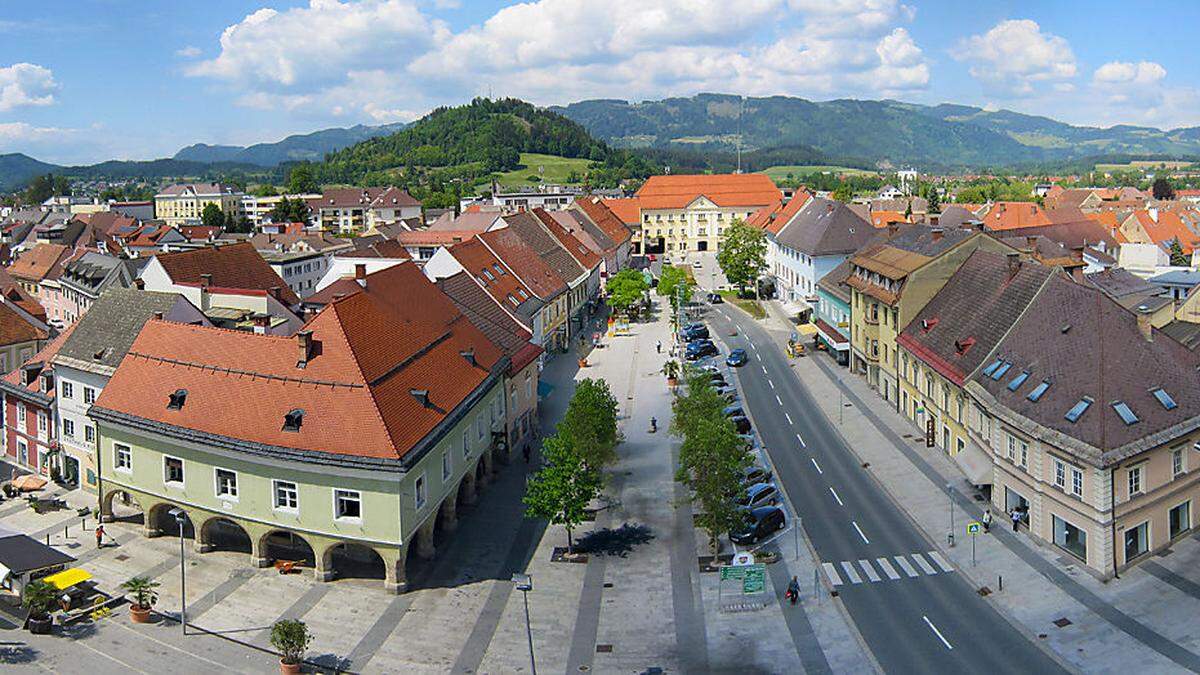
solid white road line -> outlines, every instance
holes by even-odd
[[[800,443],[801,447],[806,447],[806,444],[802,436],[798,433],[795,435]]]
[[[916,570],[912,567],[912,563],[908,562],[908,558],[902,555],[895,556],[896,565],[900,565],[900,569],[904,569],[904,573],[908,575],[908,578],[920,577]]]
[[[876,558],[877,563],[890,580],[898,580],[900,577],[894,568],[887,559],[883,557]]]
[[[870,542],[859,526],[856,521],[852,521],[853,526],[866,544],[870,544]]]
[[[819,474],[823,474],[823,472],[820,467],[815,458],[810,458],[811,461],[814,466],[818,472]]]
[[[911,554],[911,556],[927,575],[932,575],[936,574],[936,570],[918,553]]]
[[[835,499],[840,506],[844,506],[842,501],[832,486],[829,489]]]
[[[822,563],[822,568],[830,582],[834,586],[842,585],[843,581],[836,569],[831,563],[827,562]]]
[[[774,390],[775,388],[775,386],[772,380],[768,379],[768,383],[770,387]]]
[[[893,557],[903,570],[911,579],[919,576],[918,572],[912,566],[905,557],[897,555]]]
[[[782,401],[778,394],[775,397],[777,401],[777,402],[782,408]]]
[[[767,371],[765,367],[760,365],[760,367],[765,375],[766,373],[767,375]]]
[[[842,561],[841,565],[851,583],[858,584],[862,582],[861,578],[849,561]]]
[[[858,562],[860,567],[862,568],[868,578],[872,583],[880,581],[881,578],[867,559],[860,559]]]
[[[952,650],[953,647],[940,632],[934,624],[930,621],[928,617],[923,615],[923,618],[926,623],[948,650]]]
[[[791,419],[789,414],[785,412],[785,417],[787,420],[789,425],[793,424],[792,419]]]
[[[953,572],[954,568],[949,563],[938,551],[930,551],[928,554],[931,559],[945,572]]]

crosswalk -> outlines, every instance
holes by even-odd
[[[941,553],[934,551],[923,553],[915,553],[885,557],[879,557],[874,560],[865,559],[842,561],[836,564],[824,561],[821,566],[825,576],[833,586],[891,581],[955,572],[954,568]]]

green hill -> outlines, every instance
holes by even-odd
[[[562,184],[580,182],[588,170],[591,159],[570,158],[553,155],[534,153],[520,153],[518,168],[500,174],[497,179],[502,185],[527,187],[532,184],[543,182]]]

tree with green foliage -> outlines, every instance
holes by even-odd
[[[280,652],[282,663],[290,665],[300,664],[303,660],[304,653],[315,637],[307,627],[306,623],[297,619],[280,619],[272,625],[269,641]]]
[[[648,290],[649,286],[641,272],[630,269],[624,269],[619,272],[608,281],[607,288],[609,294],[608,301],[609,306],[616,312],[629,313],[634,306],[641,301]]]
[[[1155,200],[1173,200],[1175,197],[1175,188],[1169,180],[1163,177],[1159,177],[1154,180],[1152,184],[1152,195]]]
[[[201,223],[207,227],[224,227],[225,223],[225,216],[220,207],[215,203],[210,202],[205,205],[201,213]]]
[[[526,506],[526,516],[532,518],[545,518],[552,524],[565,526],[567,535],[568,553],[573,553],[572,531],[584,521],[588,504],[599,494],[602,484],[599,472],[588,468],[584,459],[568,439],[558,434],[543,439],[542,453],[546,465],[529,478],[523,502]]]
[[[54,196],[71,196],[71,182],[66,176],[50,174],[41,176],[37,176],[31,180],[23,195],[23,201],[30,205],[39,205]]]
[[[257,185],[252,194],[259,197],[270,197],[279,195],[279,191],[277,187],[270,183]]]
[[[279,200],[268,214],[268,218],[274,223],[280,223],[307,222],[309,215],[309,208],[306,202],[300,198],[292,198],[284,197]]]
[[[678,305],[681,295],[686,300],[690,299],[695,286],[690,282],[687,269],[679,266],[666,266],[662,268],[657,289],[657,294],[662,297],[667,297],[670,301],[673,310],[678,311]]]
[[[853,200],[854,195],[854,191],[848,183],[842,182],[832,191],[831,196],[834,199],[841,202],[848,203]]]
[[[1189,267],[1191,263],[1190,257],[1184,251],[1178,239],[1175,239],[1170,242],[1169,253],[1169,259],[1170,265],[1175,266]]]
[[[937,187],[933,186],[928,192],[927,203],[927,212],[931,214],[936,213],[940,213],[940,193]],[[911,211],[911,202],[909,206],[909,211]]]
[[[717,256],[718,263],[729,282],[738,287],[739,294],[743,294],[748,284],[755,283],[766,266],[767,241],[764,230],[745,224],[741,219],[735,219],[725,231],[725,237]]]
[[[320,192],[320,186],[315,178],[312,166],[307,163],[301,163],[293,167],[289,173],[288,180],[287,191],[291,194],[299,195],[302,194],[312,194]]]
[[[597,472],[617,459],[616,448],[619,441],[617,427],[618,403],[605,380],[588,378],[578,382],[567,409],[557,427],[557,434],[569,442],[589,469]]]

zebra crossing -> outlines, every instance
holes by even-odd
[[[848,584],[874,583],[950,573],[955,571],[953,567],[942,554],[936,551],[931,551],[924,553],[915,553],[885,557],[879,557],[873,560],[864,559],[841,561],[837,564],[829,562],[820,563],[825,576],[833,587]]]

